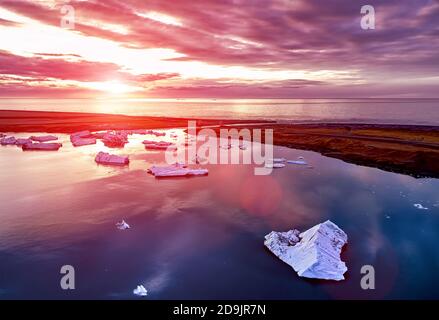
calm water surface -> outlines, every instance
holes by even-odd
[[[439,99],[283,99],[119,99],[0,99],[0,109],[17,110],[71,111],[80,112],[115,113],[133,115],[187,117],[234,119],[249,119],[291,121],[305,122],[314,121],[358,122],[404,124],[418,124],[439,125]]]
[[[209,176],[158,180],[145,172],[151,164],[165,163],[163,153],[145,151],[141,143],[145,137],[133,136],[126,148],[112,152],[130,155],[131,163],[125,169],[95,165],[94,156],[98,150],[108,150],[102,144],[73,148],[65,135],[59,135],[64,145],[59,152],[24,152],[16,147],[0,147],[0,299],[19,298],[69,298],[129,299],[136,298],[131,291],[141,283],[148,289],[148,299],[258,299],[439,298],[439,251],[436,246],[439,241],[439,179],[417,179],[376,169],[352,165],[311,152],[275,147],[275,156],[294,159],[302,155],[315,169],[292,165],[275,171],[269,176],[254,176],[251,165],[207,165]],[[293,270],[270,253],[263,246],[264,236],[273,230],[284,231],[293,228],[304,230],[329,218],[349,235],[349,242],[342,256],[349,269],[344,282],[326,282],[299,278]],[[61,265],[74,265],[76,272],[76,291],[62,291],[59,284]],[[363,291],[360,287],[360,268],[366,264],[374,266],[376,271],[376,291]],[[116,230],[115,223],[124,219],[132,226],[129,231]],[[417,210],[414,203],[421,203],[430,210]]]

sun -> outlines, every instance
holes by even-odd
[[[142,88],[135,87],[121,82],[117,80],[111,80],[113,81],[99,82],[88,82],[86,86],[91,89],[93,89],[109,93],[110,94],[116,94],[116,95],[128,93],[140,90]]]

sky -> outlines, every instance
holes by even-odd
[[[439,97],[439,0],[367,0],[363,1],[343,0],[174,0],[108,0],[102,1],[66,0],[0,0],[0,97],[41,98],[137,97],[146,98],[318,98],[377,97],[418,98]],[[361,7],[367,4],[375,8],[375,29],[364,30],[361,26]]]

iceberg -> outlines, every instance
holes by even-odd
[[[48,135],[44,136],[31,136],[30,139],[34,141],[41,142],[45,142],[54,140],[58,140],[58,137],[51,135]]]
[[[130,225],[128,224],[123,220],[120,222],[116,223],[116,227],[120,230],[125,230],[130,228]]]
[[[157,137],[162,136],[166,136],[166,133],[164,132],[159,132],[151,130],[147,130],[145,134],[155,135]]]
[[[429,210],[429,208],[425,207],[421,204],[414,204],[414,207],[421,210]]]
[[[26,144],[33,143],[31,139],[29,138],[17,138],[15,143],[17,146],[21,146]]]
[[[22,146],[22,150],[26,151],[30,150],[39,151],[56,151],[63,146],[62,145],[61,143],[28,143],[23,145]]]
[[[266,163],[265,166],[265,168],[270,168],[268,169],[275,168],[273,169],[284,168],[285,166],[285,164],[283,163]]]
[[[8,137],[4,137],[0,139],[0,144],[3,145],[15,145],[16,143],[16,138],[12,136]]]
[[[265,236],[264,245],[275,255],[284,262],[291,266],[297,273],[301,277],[340,281],[344,279],[344,274],[347,270],[345,263],[340,259],[340,255],[342,248],[347,242],[347,234],[332,222],[328,220],[319,224],[302,233],[295,229],[285,232],[277,232],[273,231]]]
[[[148,169],[148,173],[150,173],[156,177],[156,178],[163,177],[172,177],[193,176],[206,175],[208,174],[208,170],[199,168],[200,169],[192,169],[188,168],[184,165],[178,164],[173,164],[175,165],[165,166],[152,166],[152,167]]]
[[[146,140],[142,142],[145,146],[145,149],[160,150],[166,150],[169,148],[175,149],[177,147],[172,143],[171,142],[159,141],[161,142],[153,141]]]
[[[70,140],[73,146],[76,147],[87,145],[96,144],[96,138],[87,130],[88,131],[83,131],[74,133],[70,135]]]
[[[288,160],[287,163],[290,164],[303,165],[307,165],[307,162],[303,160]]]
[[[133,290],[133,294],[137,295],[138,296],[147,296],[147,291],[143,285],[139,285],[136,287],[137,288]]]
[[[128,134],[119,132],[113,133],[108,132],[104,134],[102,139],[105,146],[112,148],[119,148],[124,147],[124,146],[128,141],[127,135]]]
[[[78,138],[71,140],[73,146],[76,147],[88,145],[96,144],[96,138],[92,138],[94,137],[90,138]]]
[[[97,154],[95,158],[95,162],[106,165],[125,165],[129,164],[129,160],[128,156],[123,156],[113,155],[102,151]]]

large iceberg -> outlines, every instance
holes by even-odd
[[[345,263],[339,259],[342,248],[347,242],[347,234],[332,222],[328,220],[317,225],[302,233],[296,229],[285,232],[277,232],[273,231],[265,236],[264,245],[280,259],[292,267],[297,273],[301,277],[340,281],[344,279],[344,274],[347,270]]]
[[[22,150],[27,151],[27,150],[42,151],[56,151],[63,146],[62,145],[61,143],[28,143],[23,145],[22,146]]]
[[[188,168],[184,165],[178,164],[173,164],[175,165],[165,166],[152,166],[149,170],[148,168],[148,173],[152,174],[156,177],[176,177],[189,176],[206,175],[208,174],[208,170],[199,168],[200,169],[192,169]]]
[[[111,165],[124,165],[129,164],[129,160],[128,156],[122,156],[114,155],[104,152],[100,151],[97,155],[96,154],[95,161],[100,164]]]

